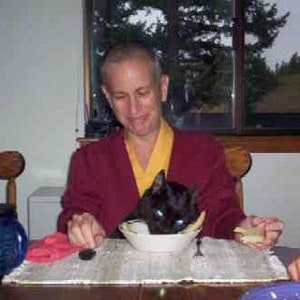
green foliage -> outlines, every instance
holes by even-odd
[[[281,75],[291,75],[300,73],[300,57],[299,57],[297,52],[293,54],[289,62],[288,63],[282,62],[281,62],[280,66],[278,63],[276,66],[276,74],[280,76]]]
[[[98,0],[98,16],[94,16],[94,33],[96,52],[101,54],[108,45],[117,41],[137,39],[144,40],[153,45],[162,55],[165,70],[171,75],[170,101],[176,114],[192,108],[200,108],[204,105],[212,106],[231,101],[233,75],[232,68],[232,48],[223,44],[224,39],[232,37],[232,23],[233,1],[227,0],[136,0],[125,1],[123,0],[104,1]],[[265,4],[263,0],[244,0],[245,15],[242,20],[245,32],[254,37],[254,41],[251,45],[247,45],[247,53],[248,75],[247,81],[249,109],[257,101],[261,101],[264,95],[278,84],[275,76],[267,66],[262,56],[263,49],[272,47],[281,27],[285,26],[289,13],[279,17],[276,5]],[[143,20],[133,23],[129,19],[143,9],[143,11],[159,10],[163,20],[154,20],[152,25]],[[296,64],[299,68],[299,57],[295,56]],[[278,67],[282,72],[287,66]]]
[[[255,43],[246,46],[253,52],[262,53],[263,50],[272,47],[275,40],[279,33],[280,28],[281,28],[286,24],[289,12],[284,15],[279,17],[277,8],[276,4],[272,4],[266,3],[262,0],[247,0],[245,6],[245,14],[244,29],[247,34],[249,34],[256,39]]]
[[[248,112],[252,112],[254,108],[254,104],[257,102],[262,101],[264,96],[279,85],[279,80],[275,73],[267,66],[264,58],[258,54],[256,55],[249,55],[247,61],[247,99],[249,100],[246,104]]]
[[[251,36],[255,41],[246,45],[246,50],[247,56],[246,61],[247,83],[246,81],[247,93],[247,97],[246,108],[247,112],[252,112],[255,103],[263,100],[263,97],[273,89],[279,85],[279,81],[275,74],[267,65],[264,58],[262,56],[263,51],[268,48],[271,48],[275,40],[279,33],[279,30],[286,24],[289,12],[282,16],[278,16],[278,11],[275,3],[272,5],[262,0],[252,1],[254,0],[247,0],[245,6],[245,14],[244,27],[245,33]]]

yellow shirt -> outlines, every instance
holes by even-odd
[[[132,146],[129,141],[125,140],[126,147],[133,170],[140,197],[142,196],[146,189],[152,184],[155,177],[160,170],[164,169],[167,176],[173,143],[174,134],[171,128],[164,119],[162,119],[160,129],[154,148],[152,152],[147,166],[145,170],[141,167],[138,161],[137,157]]]

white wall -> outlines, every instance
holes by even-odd
[[[17,149],[23,153],[27,163],[25,172],[18,180],[18,187],[19,215],[23,225],[27,226],[26,197],[38,187],[45,185],[64,185],[66,178],[70,155],[76,147],[76,139],[75,128],[79,125],[79,136],[83,131],[83,113],[79,113],[79,124],[76,124],[76,105],[82,98],[82,51],[81,47],[82,41],[81,0],[0,0],[0,150]],[[286,223],[286,231],[281,240],[281,244],[300,247],[300,219],[297,214],[300,209],[299,185],[300,171],[300,154],[253,154],[253,167],[244,182],[246,213],[253,214],[276,215],[284,219]],[[3,183],[0,187],[3,192]]]
[[[70,156],[75,148],[76,106],[82,90],[80,88],[82,80],[81,76],[82,52],[81,45],[82,41],[81,0],[0,0],[0,146],[1,150],[17,149],[26,157],[26,170],[17,181],[18,191],[18,208],[20,220],[26,227],[26,197],[40,185],[64,185]],[[82,116],[79,125],[82,132]],[[0,187],[3,191],[3,183]],[[3,193],[0,195],[3,200]]]
[[[253,164],[251,169],[244,179],[245,209],[247,214],[258,214],[268,216],[274,215],[282,218],[285,222],[285,230],[283,235],[280,240],[280,244],[296,247],[300,247],[300,219],[299,215],[300,209],[300,154],[296,153],[272,154],[256,154],[252,154]]]

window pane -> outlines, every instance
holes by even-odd
[[[119,41],[130,39],[144,40],[153,46],[160,54],[164,63],[164,68],[170,76],[170,88],[168,100],[164,108],[165,116],[176,126],[211,131],[215,131],[232,128],[233,67],[232,50],[232,21],[233,1],[226,0],[186,1],[125,1],[117,0],[111,1],[93,0],[93,15],[91,37],[91,78],[93,119],[98,123],[100,130],[107,131],[111,118],[111,113],[99,88],[101,81],[98,68],[100,57],[109,44]]]
[[[253,34],[246,35],[247,55],[247,111],[246,126],[250,129],[300,129],[300,44],[298,36],[300,27],[299,23],[300,13],[300,6],[298,1],[290,0],[268,0],[264,1],[256,1],[256,14],[252,14],[252,19],[256,19],[261,28],[253,29],[261,39],[254,38]],[[272,22],[269,23],[263,19],[267,16]],[[248,19],[251,13],[248,9]],[[276,15],[276,8],[278,11]]]

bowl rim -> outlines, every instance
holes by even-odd
[[[141,233],[137,233],[130,231],[124,230],[122,227],[123,224],[129,222],[127,221],[132,221],[141,220],[139,219],[133,219],[135,220],[130,220],[121,222],[118,227],[121,232],[125,235],[126,234],[132,236],[147,237],[151,236],[152,237],[166,237],[166,236],[171,238],[173,237],[184,236],[186,237],[192,235],[193,237],[193,235],[197,236],[201,231],[203,227],[204,226],[202,226],[195,231],[189,231],[184,233],[168,234],[151,234]]]

